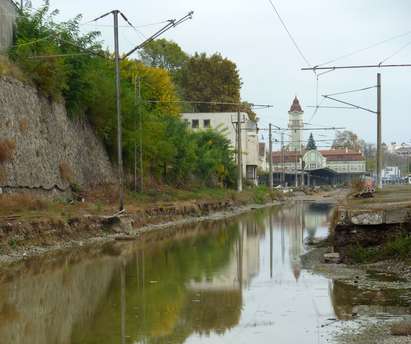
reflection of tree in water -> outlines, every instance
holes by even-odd
[[[146,341],[151,342],[161,342],[161,338],[174,337],[176,342],[181,342],[194,331],[220,331],[235,326],[238,322],[242,304],[241,290],[232,293],[213,291],[205,291],[200,293],[201,297],[196,296],[195,292],[187,288],[188,282],[192,280],[212,280],[215,273],[225,267],[229,262],[239,236],[237,225],[230,225],[218,231],[211,231],[206,234],[182,241],[175,241],[152,247],[138,253],[137,257],[128,262],[126,269],[126,288],[125,292],[126,306],[125,315],[127,343]],[[73,336],[74,342],[89,343],[113,343],[119,341],[121,313],[120,307],[121,289],[119,274],[117,278],[113,280],[110,293],[108,297],[101,306],[92,323],[81,327]],[[221,307],[217,312],[217,306]],[[216,319],[216,313],[220,318]]]
[[[194,332],[200,335],[209,335],[214,332],[221,335],[238,324],[241,316],[242,304],[242,297],[241,290],[232,290],[230,291],[210,291],[198,293],[192,292],[187,295],[186,302],[182,310],[182,314],[173,331],[166,336],[158,337],[153,337],[149,339],[149,343],[182,343]]]

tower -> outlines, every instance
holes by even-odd
[[[289,151],[296,151],[301,152],[301,147],[303,143],[303,130],[304,126],[303,117],[304,112],[301,107],[299,101],[297,97],[295,97],[288,113],[289,115],[289,122],[288,127],[290,130],[290,140],[291,142],[289,146]]]

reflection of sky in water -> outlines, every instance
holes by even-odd
[[[258,261],[252,264],[259,269],[257,273],[252,270],[243,290],[243,308],[240,321],[238,325],[222,336],[215,334],[207,336],[192,335],[186,343],[264,343],[274,340],[279,343],[317,343],[321,336],[319,325],[335,315],[329,297],[329,280],[301,271],[299,256],[304,253],[303,238],[310,236],[326,236],[328,232],[327,223],[329,209],[323,208],[310,212],[307,206],[300,205],[295,207],[284,207],[267,216],[264,220],[264,228],[263,232],[254,236],[246,236],[244,240],[253,242],[250,246],[254,253],[251,258],[258,257]],[[256,238],[258,245],[253,244]],[[242,230],[247,232],[247,228]]]

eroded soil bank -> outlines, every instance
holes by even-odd
[[[264,204],[246,204],[230,200],[183,202],[178,202],[166,205],[154,206],[136,211],[108,216],[90,215],[73,216],[68,218],[46,218],[28,217],[24,218],[9,216],[0,220],[0,263],[17,261],[28,257],[42,254],[50,251],[91,244],[102,241],[125,240],[136,240],[143,232],[165,229],[176,226],[209,220],[215,220],[233,216],[255,209],[298,200],[308,200],[332,202],[336,202],[341,192],[334,190],[330,192],[321,193],[311,196],[299,193],[282,201],[271,201]]]

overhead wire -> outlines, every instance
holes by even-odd
[[[383,64],[384,63],[388,60],[395,56],[405,49],[407,47],[411,45],[411,42],[408,42],[399,49],[389,56],[381,61],[379,64]]]
[[[386,43],[388,42],[411,34],[411,30],[404,33],[390,37],[366,47],[356,50],[325,62],[317,65],[316,67],[318,67],[326,65],[340,60],[346,58],[350,57],[357,54],[373,48]]]
[[[162,22],[157,22],[153,23],[138,25],[134,25],[134,27],[130,27],[130,25],[120,25],[117,27],[122,28],[129,28],[133,29],[136,28],[136,29],[154,26],[162,24],[167,23],[167,21],[160,21]],[[78,25],[83,26],[102,27],[111,27],[115,26],[112,24],[90,24],[94,21],[88,21],[90,22],[81,23]]]
[[[119,12],[122,17],[131,28],[139,35],[144,39],[147,39],[147,37],[131,23],[127,17],[121,12]]]
[[[282,25],[299,54],[308,66],[310,67],[312,66],[311,64],[303,53],[301,49],[294,38],[284,21],[279,13],[279,12],[276,7],[272,1],[273,0],[268,0],[276,14]]]
[[[375,85],[373,86],[366,87],[358,89],[357,89],[346,91],[331,94],[327,94],[327,96],[332,96],[341,95],[345,94],[352,93],[360,92],[375,88],[377,88],[377,86]]]

